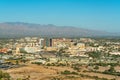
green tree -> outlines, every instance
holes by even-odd
[[[94,67],[95,71],[99,69],[99,66],[95,65],[97,66]]]
[[[113,72],[115,72],[115,70],[113,66],[111,66],[110,69],[107,70],[112,73]]]
[[[100,52],[92,52],[88,54],[90,55],[89,56],[93,58],[100,58],[101,54]]]
[[[19,61],[17,59],[16,61],[16,65],[19,65]]]
[[[0,80],[10,80],[11,77],[10,76],[8,73],[4,73],[4,72],[0,70]]]

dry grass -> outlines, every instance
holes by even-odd
[[[73,71],[73,69],[72,68],[64,67],[48,67],[39,65],[29,64],[28,66],[17,68],[10,69],[5,71],[9,73],[10,73],[11,76],[15,79],[20,78],[24,78],[30,76],[30,80],[50,80],[54,78],[59,78],[63,80],[86,80],[81,78],[80,77],[78,78],[72,78],[70,79],[63,75],[57,74],[61,72],[61,71],[68,70]]]
[[[30,76],[30,79],[33,80],[38,80],[44,77],[50,77],[48,76],[56,74],[56,71],[54,70],[49,69],[42,67],[44,66],[31,65],[33,64],[29,65],[24,67],[11,69],[7,70],[8,74],[9,72],[11,76],[16,79],[17,78],[24,78],[28,76]]]
[[[69,67],[64,67],[66,66],[62,67],[48,66],[50,67],[46,66],[32,64],[28,64],[28,65],[23,67],[10,69],[5,71],[9,73],[10,73],[11,76],[15,79],[20,78],[24,78],[30,76],[30,80],[50,80],[54,78],[60,78],[62,80],[95,80],[93,79],[89,79],[78,76],[72,75],[75,77],[71,78],[73,77],[70,78],[65,75],[58,74],[62,71],[68,70],[72,72],[73,71],[74,71],[73,69]],[[91,72],[92,73],[88,72],[84,72],[86,73],[80,72],[78,73],[83,74],[91,76],[98,76],[100,78],[105,78],[112,79],[116,77],[112,75],[110,75],[97,73]],[[103,67],[99,68],[104,70],[104,69]],[[83,67],[81,71],[85,69]],[[120,80],[120,77],[118,77],[118,80]]]

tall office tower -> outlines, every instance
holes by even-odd
[[[39,41],[40,47],[42,47],[46,46],[46,40],[44,38],[40,38]]]

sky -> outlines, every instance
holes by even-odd
[[[29,23],[48,24],[53,24],[59,26],[72,26],[89,29],[96,30],[98,30],[110,32],[120,32],[120,0],[0,0],[0,23],[5,22],[24,22]]]

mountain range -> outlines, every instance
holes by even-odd
[[[0,23],[0,37],[20,37],[31,36],[35,36],[50,37],[94,37],[109,36],[115,36],[117,35],[112,33],[101,31],[93,30],[80,28],[76,27],[68,26],[58,26],[51,24],[44,25],[38,24],[27,23],[21,22],[3,22],[5,23]]]

